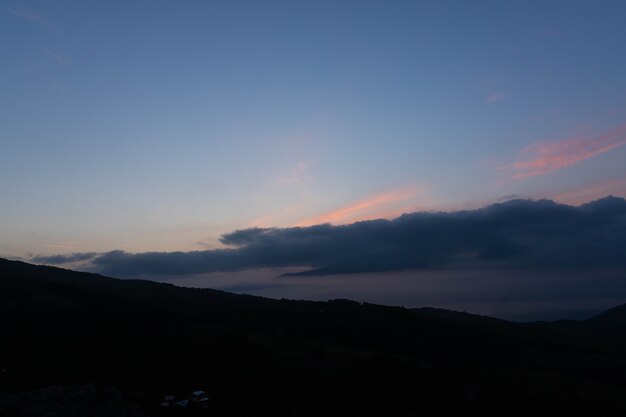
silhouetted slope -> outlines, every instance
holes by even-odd
[[[415,312],[415,313],[454,320],[454,321],[470,323],[481,326],[499,326],[511,324],[505,320],[479,315],[437,308],[427,307],[422,307],[420,308],[416,308],[410,309]]]
[[[81,385],[91,382],[129,392],[139,392],[148,406],[166,392],[184,393],[201,387],[210,393],[214,415],[256,415],[261,414],[314,416],[445,415],[460,413],[467,415],[499,414],[503,407],[516,406],[506,413],[520,415],[529,412],[567,410],[606,414],[626,410],[624,357],[600,347],[588,348],[574,339],[560,340],[550,328],[522,328],[506,322],[496,328],[452,315],[441,317],[425,312],[338,300],[328,302],[282,301],[205,289],[178,288],[172,285],[136,280],[123,280],[0,259],[0,324],[5,342],[0,345],[0,389],[7,391],[31,390],[51,385]]]
[[[624,305],[618,306],[607,311],[597,315],[588,321],[596,323],[603,322],[607,322],[626,325],[626,304]]]

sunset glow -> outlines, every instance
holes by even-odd
[[[343,224],[379,218],[391,218],[396,217],[404,212],[414,211],[421,206],[406,206],[407,202],[418,198],[426,194],[426,188],[410,187],[379,194],[338,209],[332,211],[303,221],[297,224],[299,226],[307,226],[326,223],[337,224]]]
[[[556,288],[565,269],[593,285],[610,275],[610,283],[590,300],[572,300],[569,305],[596,305],[620,292],[623,214],[626,189],[626,3],[553,0],[534,2],[397,1],[392,3],[345,0],[307,2],[266,0],[176,2],[8,0],[0,9],[0,156],[0,258],[59,266],[125,278],[151,279],[277,297],[377,299],[406,306],[423,291],[439,295],[440,305],[454,305],[451,279],[436,281],[435,276],[479,277],[522,276],[536,284],[538,275]],[[518,299],[522,311],[539,302],[530,289]],[[508,293],[500,286],[482,300],[489,304]],[[405,282],[424,279],[432,289]],[[402,279],[386,281],[390,274],[402,274]],[[471,293],[471,283],[458,286]]]

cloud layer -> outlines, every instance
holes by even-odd
[[[543,269],[626,268],[626,200],[615,197],[606,197],[578,207],[567,206],[548,200],[514,200],[475,210],[452,212],[421,212],[403,215],[393,220],[373,220],[338,226],[327,224],[304,227],[280,228],[253,228],[235,231],[222,236],[221,241],[230,248],[188,252],[161,252],[129,253],[118,250],[99,254],[88,253],[35,257],[34,262],[53,264],[86,261],[84,268],[109,275],[127,277],[145,274],[179,275],[263,268],[302,267],[301,275],[317,275],[410,270],[460,269],[465,268]]]

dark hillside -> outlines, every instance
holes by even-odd
[[[508,407],[507,414],[521,415],[530,412],[585,411],[599,415],[626,412],[626,357],[602,345],[589,347],[574,337],[559,340],[559,333],[549,328],[516,330],[518,326],[498,320],[495,326],[455,317],[341,300],[322,302],[274,300],[204,289],[191,289],[141,280],[123,280],[0,259],[0,321],[4,341],[0,346],[0,390],[12,398],[50,386],[87,386],[114,387],[150,414],[160,414],[155,405],[165,393],[184,394],[200,387],[210,394],[212,415],[239,416],[264,414],[314,416],[447,415],[451,413],[467,415],[495,414]]]
[[[621,305],[600,314],[589,320],[598,323],[602,322],[609,323],[613,323],[617,325],[626,325],[626,305]]]

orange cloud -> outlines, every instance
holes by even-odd
[[[299,223],[298,226],[307,226],[326,223],[339,224],[382,218],[389,218],[396,217],[405,212],[413,210],[418,206],[407,206],[408,202],[415,199],[426,191],[426,188],[414,187],[410,187],[379,194],[324,214],[307,219]],[[402,208],[398,207],[400,204]]]
[[[580,138],[551,142],[541,142],[532,144],[520,152],[525,158],[517,161],[513,164],[514,178],[521,179],[550,173],[608,151],[619,146],[626,144],[626,125],[623,125],[600,136],[588,138]]]

